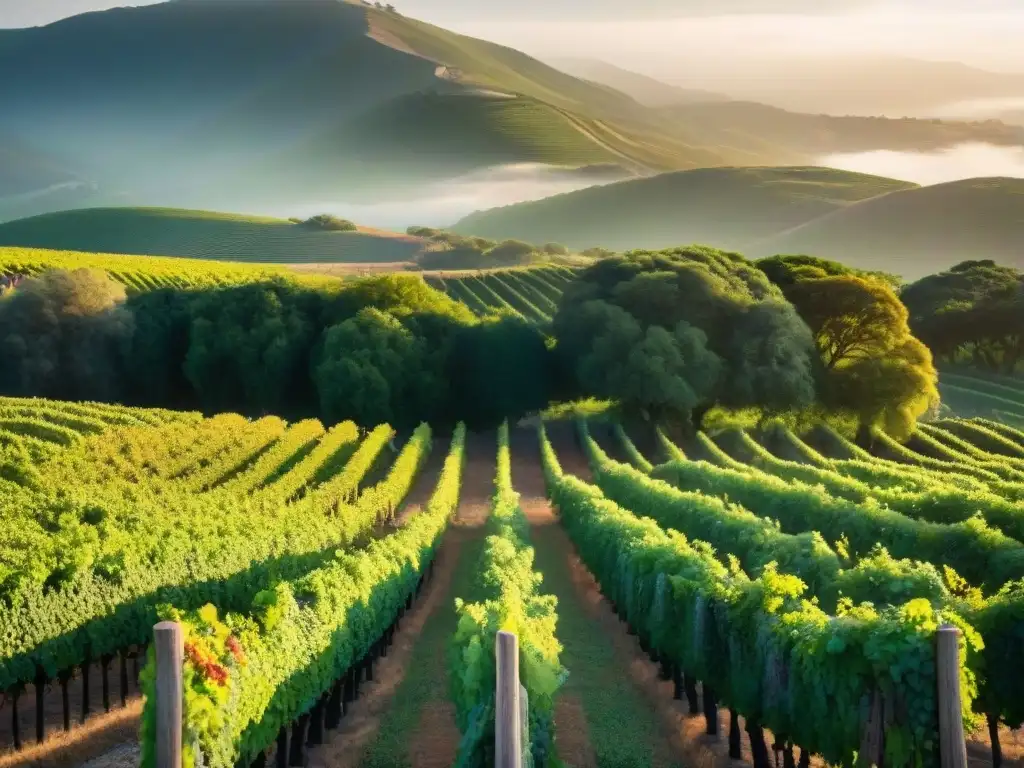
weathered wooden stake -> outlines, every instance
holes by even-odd
[[[1002,762],[1002,756],[1001,745],[999,735],[999,716],[989,714],[987,718],[988,729],[991,743],[993,768],[1001,768]]]
[[[796,768],[796,766],[793,743],[787,741],[783,751],[784,755],[784,763],[783,761],[784,768]]]
[[[324,728],[325,698],[322,696],[313,707],[310,713],[310,717],[307,740],[307,745],[312,746],[320,745],[324,743]]]
[[[155,695],[156,701],[156,768],[180,768],[182,759],[183,672],[184,651],[182,626],[175,622],[160,622],[154,628],[156,675]]]
[[[123,708],[127,706],[127,700],[129,680],[128,673],[127,658],[126,654],[123,650],[119,655],[119,682],[121,706]]]
[[[703,709],[706,722],[706,733],[713,736],[718,734],[718,708],[714,693],[710,686],[705,681],[702,686],[703,702]]]
[[[684,688],[688,704],[689,714],[695,716],[700,713],[700,708],[695,678],[685,673],[683,675]]]
[[[102,701],[105,712],[109,712],[111,708],[110,699],[109,672],[109,665],[112,659],[111,655],[102,655],[100,660],[101,666],[101,677]]]
[[[61,689],[63,722],[63,728],[65,732],[71,731],[71,720],[69,690],[69,682],[72,676],[72,671],[68,670],[59,674],[59,681]]]
[[[325,727],[329,730],[336,729],[340,724],[343,712],[343,692],[348,673],[347,670],[335,683],[330,692],[326,707],[325,716]]]
[[[962,719],[959,665],[959,644],[960,630],[953,625],[945,624],[938,629],[936,636],[936,651],[938,702],[940,763],[942,768],[967,768],[966,745]]]
[[[45,671],[41,666],[37,666],[36,676],[34,684],[35,690],[35,695],[36,739],[37,743],[42,743],[45,739],[45,695],[47,680]]]
[[[884,700],[879,692],[875,691],[872,697],[867,719],[865,723],[860,746],[859,755],[861,764],[865,766],[881,766],[884,753]]]
[[[85,661],[81,667],[82,681],[80,722],[84,724],[90,713],[90,678],[91,660],[87,652]]]
[[[521,731],[521,743],[523,751],[522,764],[523,768],[527,768],[530,764],[529,756],[530,758],[531,744],[529,734],[529,714],[528,693],[524,686],[520,685],[519,690],[520,697],[519,704],[519,719]]]
[[[12,720],[12,728],[13,744],[16,751],[21,750],[22,746],[22,742],[20,732],[20,726],[18,702],[21,694],[21,689],[17,688],[7,694],[12,706],[11,714]]]
[[[500,630],[496,637],[496,676],[495,737],[495,768],[522,768],[522,735],[519,721],[520,707],[519,656],[517,635]]]
[[[305,738],[306,727],[309,720],[309,714],[304,714],[293,724],[292,731],[291,746],[288,764],[294,768],[302,768],[306,765]]]
[[[276,768],[288,768],[288,732],[286,726],[282,726],[277,737],[276,760]]]
[[[730,724],[728,737],[729,749],[729,757],[733,759],[742,759],[741,739],[741,735],[738,714],[735,709],[729,708],[730,718]]]

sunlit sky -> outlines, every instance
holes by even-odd
[[[653,51],[661,57],[668,51],[685,52],[689,58],[705,55],[721,58],[724,52],[756,58],[794,54],[813,55],[889,54],[936,60],[957,60],[985,68],[1024,72],[1024,0],[631,0],[472,0],[394,0],[399,10],[465,33],[508,44],[539,56],[595,56],[648,70]],[[148,4],[143,0],[0,0],[0,28],[39,25],[82,12],[118,6]]]

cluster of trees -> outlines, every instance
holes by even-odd
[[[1012,373],[1024,365],[1024,271],[998,265],[990,260],[965,261],[939,274],[926,277],[906,287],[900,295],[910,314],[910,324],[914,334],[926,344],[940,360],[950,363],[966,363],[995,372]]]
[[[699,429],[706,414],[714,406],[759,408],[765,415],[815,406],[855,413],[865,429],[878,423],[893,434],[907,434],[918,417],[937,404],[936,375],[928,349],[910,333],[907,312],[887,281],[855,273],[829,262],[814,265],[808,257],[782,257],[757,265],[738,255],[700,246],[661,252],[635,252],[598,262],[584,272],[565,294],[552,326],[566,374],[581,391],[621,401],[624,409],[645,420]]]
[[[918,418],[938,405],[937,376],[927,342],[943,356],[970,355],[984,364],[1011,370],[1024,353],[1024,281],[1020,272],[985,262],[969,262],[904,288],[902,302],[890,276],[858,272],[811,256],[781,256],[756,262],[712,248],[692,247],[659,252],[637,251],[596,261],[564,293],[547,339],[543,330],[513,316],[476,319],[468,309],[411,275],[384,275],[317,290],[285,280],[203,290],[166,289],[130,296],[103,271],[48,271],[0,302],[0,389],[3,393],[260,414],[411,426],[423,420],[486,427],[542,408],[552,401],[591,396],[615,399],[632,418],[698,429],[712,407],[755,408],[765,415],[816,408],[855,414],[864,429],[877,425],[897,436],[909,434]]]
[[[518,240],[507,240],[499,242],[480,237],[464,236],[444,230],[427,227],[411,227],[406,231],[410,235],[427,239],[432,245],[418,258],[418,266],[424,270],[449,270],[499,268],[528,265],[548,261],[554,257],[569,255],[569,249],[564,245],[553,243],[537,246]]]
[[[515,417],[547,405],[553,368],[542,332],[519,318],[503,317],[478,321],[467,309],[412,275],[385,275],[322,291],[283,281],[195,291],[166,289],[130,296],[103,271],[52,271],[29,281],[0,304],[0,388],[6,394],[238,412],[253,416],[272,413],[291,418],[314,416],[333,422],[351,418],[364,425],[387,421],[397,426],[412,426],[425,419],[439,424],[463,420],[472,426],[493,426],[506,416]]]
[[[305,220],[295,217],[288,219],[292,222],[310,229],[329,231],[340,231],[345,232],[352,231],[356,231],[358,228],[356,224],[348,220],[329,214],[318,214]]]

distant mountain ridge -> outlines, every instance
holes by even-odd
[[[826,124],[816,116],[765,112],[759,105],[691,104],[649,107],[611,86],[576,78],[511,48],[468,37],[366,4],[333,0],[176,0],[167,3],[85,14],[39,28],[0,31],[0,135],[27,138],[41,155],[61,154],[85,178],[127,203],[213,209],[270,209],[325,200],[356,202],[408,193],[417,186],[497,164],[538,162],[567,168],[618,165],[624,173],[644,176],[666,171],[722,166],[804,165],[816,162],[814,152],[942,146],[966,140],[1024,144],[1024,128],[924,121],[840,121]],[[46,187],[44,172],[27,186]]]

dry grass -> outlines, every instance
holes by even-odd
[[[140,718],[142,710],[142,698],[134,698],[127,706],[91,718],[84,724],[74,727],[68,732],[58,732],[42,743],[27,746],[19,752],[7,752],[0,755],[0,768],[76,768],[119,747],[128,747],[137,743]],[[124,760],[128,749],[119,749],[116,754],[122,759],[91,763],[94,768],[125,768],[133,763]]]

